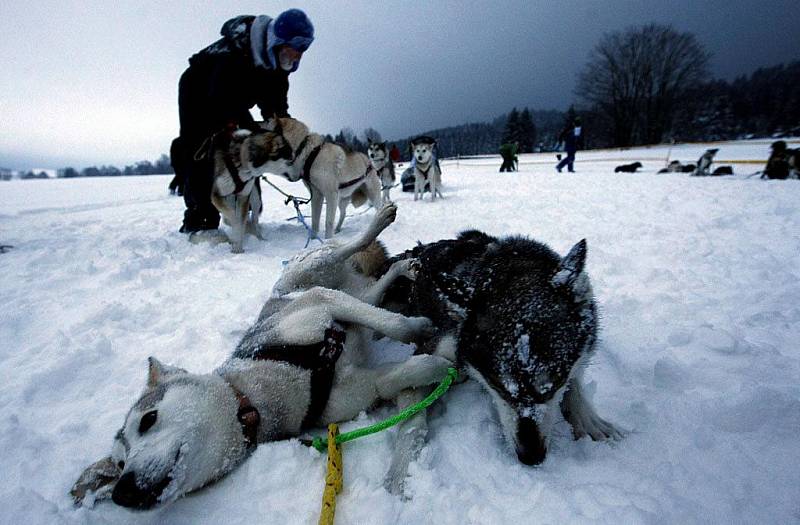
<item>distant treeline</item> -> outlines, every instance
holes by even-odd
[[[515,109],[488,122],[478,122],[424,131],[415,135],[427,135],[436,138],[440,158],[497,154],[500,144],[517,140],[521,153],[554,150],[560,131],[579,114],[582,118],[584,142],[586,148],[623,147],[666,142],[704,141],[800,135],[800,61],[763,68],[731,81],[708,79],[707,64],[709,56],[691,33],[679,33],[671,27],[652,24],[606,35],[598,44],[581,74],[576,91],[580,105],[567,111]],[[87,167],[79,171],[70,167],[58,170],[58,178],[170,174],[174,172],[167,155],[162,155],[156,162],[142,161],[121,169],[114,166]],[[369,127],[359,136],[350,128],[344,128],[335,136],[327,135],[326,139],[358,151],[366,151],[368,140],[382,141],[380,132]],[[409,144],[413,136],[390,141],[398,147],[404,160],[410,159]],[[45,173],[20,173],[19,178],[45,178]],[[11,177],[3,172],[2,179]]]
[[[132,165],[127,166],[122,169],[109,165],[104,165],[99,167],[93,166],[85,168],[79,171],[71,167],[64,168],[58,170],[57,175],[60,178],[91,177],[114,176],[129,176],[170,174],[174,173],[169,157],[163,153],[158,160],[154,162],[146,161],[140,161]]]

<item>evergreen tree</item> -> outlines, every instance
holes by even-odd
[[[520,114],[516,107],[514,107],[508,116],[503,134],[502,141],[504,143],[509,143],[519,139],[520,133]]]
[[[519,140],[520,148],[520,153],[532,153],[537,137],[536,128],[530,111],[526,106],[519,117],[519,134],[516,140]]]

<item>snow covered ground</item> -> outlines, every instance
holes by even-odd
[[[498,235],[521,233],[545,242],[562,254],[581,238],[589,240],[588,268],[602,312],[602,342],[587,375],[600,414],[629,431],[627,438],[614,444],[572,440],[562,421],[543,466],[523,467],[502,441],[489,397],[471,382],[455,386],[431,415],[431,437],[408,482],[409,502],[391,496],[381,488],[395,435],[393,430],[345,445],[345,487],[337,502],[337,523],[365,524],[652,523],[787,523],[800,521],[800,182],[746,178],[763,165],[736,163],[737,177],[695,179],[682,174],[655,175],[669,149],[663,148],[578,153],[577,174],[556,174],[552,154],[522,156],[520,173],[497,173],[498,158],[444,162],[444,200],[413,202],[410,194],[395,193],[399,219],[381,236],[392,253],[473,227]],[[245,464],[221,482],[162,509],[138,514],[105,502],[92,509],[74,509],[66,492],[85,466],[108,453],[114,432],[144,385],[147,355],[196,372],[210,371],[228,355],[265,300],[285,260],[302,248],[306,236],[276,192],[265,191],[264,242],[248,237],[243,255],[230,255],[227,246],[192,245],[178,232],[183,201],[165,194],[169,177],[13,181],[0,183],[0,243],[15,246],[0,258],[0,523],[181,523],[317,523],[326,459],[294,440],[262,445]],[[716,145],[723,160],[765,160],[769,140]],[[671,159],[695,162],[705,145],[678,145],[670,151]],[[377,421],[394,410],[388,405],[343,426],[345,431]],[[613,174],[616,159],[643,160],[642,174]],[[346,219],[344,236],[355,236],[373,216],[372,211]],[[396,358],[408,348],[383,341],[378,349]],[[283,188],[303,194],[301,186],[282,183]]]

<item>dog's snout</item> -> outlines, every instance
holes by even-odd
[[[519,461],[527,465],[536,465],[540,464],[544,461],[546,454],[546,446],[545,441],[539,430],[538,426],[535,421],[529,418],[520,418],[518,423],[516,451]]]
[[[168,476],[161,482],[150,488],[144,489],[140,487],[136,480],[136,476],[134,472],[126,472],[117,482],[112,493],[112,500],[118,505],[129,508],[142,510],[151,508],[157,504],[159,496],[172,479]]]

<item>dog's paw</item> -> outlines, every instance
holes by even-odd
[[[70,495],[73,499],[75,505],[83,505],[92,506],[94,502],[109,498],[113,490],[114,486],[120,477],[121,472],[110,456],[98,461],[86,468],[70,490]]]
[[[594,414],[580,418],[579,421],[573,423],[573,435],[576,440],[588,435],[593,441],[621,440],[624,436],[624,432],[617,429],[614,425]]]
[[[375,218],[375,223],[378,228],[382,230],[395,221],[397,212],[397,208],[395,204],[391,203],[390,204],[384,205],[378,212]]]
[[[420,264],[418,259],[404,259],[396,262],[392,265],[398,276],[405,277],[412,281],[415,281],[421,268]]]
[[[437,331],[431,320],[425,317],[410,317],[407,318],[410,328],[416,339],[421,340],[426,340],[436,335]]]

